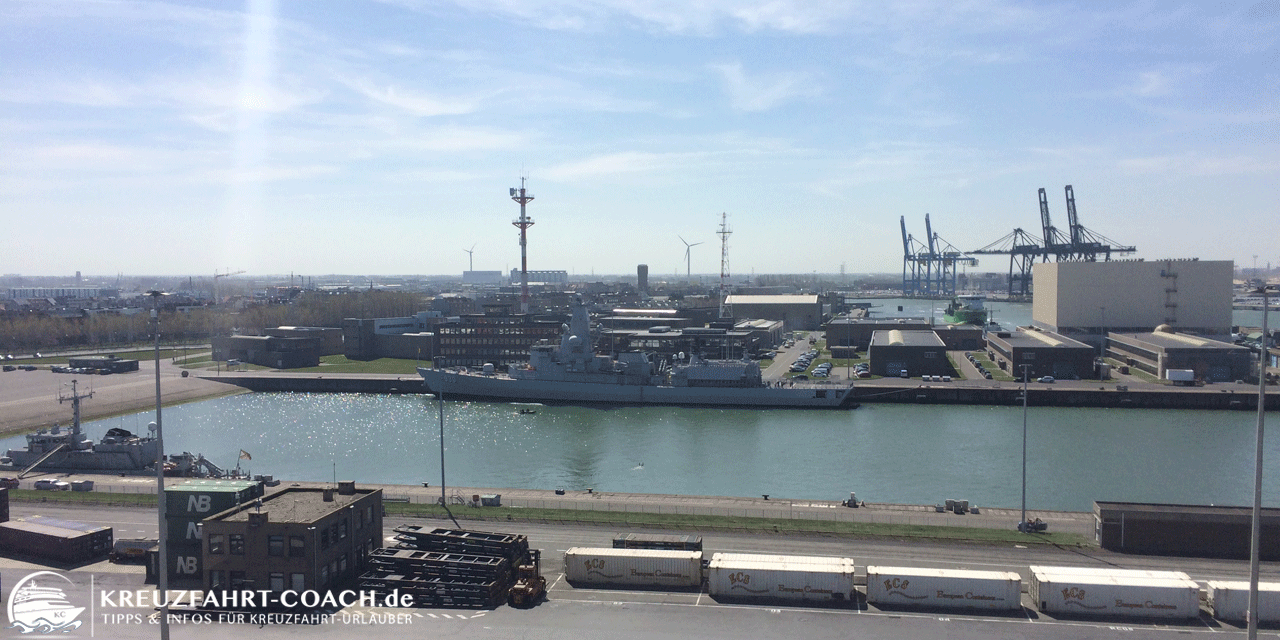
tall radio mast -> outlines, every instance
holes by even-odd
[[[732,312],[727,302],[727,295],[728,287],[727,280],[729,276],[728,247],[728,239],[732,232],[727,226],[727,214],[722,211],[722,221],[719,231],[716,233],[721,236],[722,244],[722,248],[720,282],[720,303],[719,318],[727,318],[732,316]]]
[[[527,194],[525,186],[526,177],[521,177],[521,185],[520,189],[510,188],[510,195],[512,200],[520,204],[520,217],[511,223],[520,230],[521,264],[522,296],[521,301],[521,313],[529,313],[528,277],[527,266],[527,229],[534,225],[534,221],[526,215],[526,204],[534,200],[533,194]]]

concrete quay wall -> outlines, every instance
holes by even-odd
[[[1183,388],[1137,389],[1118,391],[1113,387],[1089,389],[1065,385],[1051,386],[1038,385],[1028,388],[1028,404],[1039,407],[1049,406],[1107,408],[1217,409],[1255,411],[1257,407],[1257,392],[1207,388]],[[1017,406],[1022,404],[1020,384],[1004,383],[982,386],[954,383],[899,385],[873,383],[854,385],[852,401],[874,403],[997,405]],[[383,393],[387,394],[424,393],[428,390],[420,378],[405,376],[354,376],[269,374],[265,375],[224,375],[210,379],[259,392]],[[1280,409],[1280,393],[1267,393],[1266,407],[1271,410]]]

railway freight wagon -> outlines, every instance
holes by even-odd
[[[879,605],[914,606],[928,608],[1003,610],[1021,610],[1022,583],[1019,574],[1012,572],[957,570],[929,568],[869,566],[867,570],[867,601]]]
[[[1119,616],[1141,618],[1176,619],[1189,619],[1199,616],[1199,586],[1187,577],[1148,577],[1131,575],[1139,572],[1113,571],[1110,575],[1101,572],[1090,574],[1048,572],[1049,567],[1032,567],[1028,585],[1029,595],[1039,610],[1046,613],[1091,616]]]
[[[566,578],[571,584],[582,585],[682,589],[696,589],[702,586],[702,551],[688,551],[612,548],[586,548],[576,547],[568,550],[565,555]]]
[[[1215,618],[1226,621],[1243,621],[1247,619],[1249,591],[1250,586],[1248,581],[1209,581],[1207,597]],[[1268,582],[1258,582],[1258,614],[1259,622],[1266,623],[1280,622],[1280,583]]]
[[[797,556],[755,556],[748,554],[717,554],[713,555],[709,565],[707,578],[709,594],[714,597],[729,599],[796,600],[803,601],[854,601],[854,561],[848,558]]]

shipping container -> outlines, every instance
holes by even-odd
[[[867,601],[879,605],[886,604],[932,608],[1002,610],[1016,610],[1021,608],[1022,578],[1014,572],[955,570],[928,568],[869,566],[867,570]]]
[[[158,540],[152,539],[116,539],[109,559],[112,563],[143,562],[148,552],[154,549],[158,549]]]
[[[1189,575],[1182,571],[1159,570],[1143,570],[1121,569],[1106,567],[1072,567],[1041,565],[1033,565],[1029,567],[1030,574],[1039,573],[1052,574],[1062,576],[1104,576],[1124,578],[1179,579],[1190,580]]]
[[[1208,601],[1216,619],[1231,621],[1245,621],[1247,615],[1250,584],[1246,581],[1209,581],[1208,586]],[[1258,582],[1258,617],[1260,623],[1269,623],[1280,622],[1280,583],[1270,582]]]
[[[702,551],[598,548],[578,548],[570,548],[565,555],[566,579],[572,584],[630,587],[689,589],[700,588],[702,581]]]
[[[258,481],[238,480],[195,479],[186,481],[180,485],[166,488],[166,516],[172,518],[190,518],[201,519],[254,500],[263,495],[263,483]]]
[[[178,581],[203,580],[203,556],[204,550],[201,541],[196,541],[189,543],[166,543],[166,551],[167,557],[165,563],[170,581]]]
[[[718,552],[713,554],[712,560],[720,560],[724,562],[752,562],[798,564],[830,564],[834,559],[852,564],[853,560],[849,558],[839,558],[827,556],[809,556],[789,555],[734,553]]]
[[[1117,616],[1141,618],[1189,619],[1199,616],[1200,590],[1196,582],[1183,578],[1158,578],[1126,576],[1056,574],[1032,571],[1028,585],[1029,594],[1039,610],[1044,613],[1089,616]]]
[[[622,549],[651,549],[668,550],[699,551],[703,549],[702,536],[690,535],[671,535],[649,534],[628,533],[615,536],[613,540],[613,548]]]
[[[0,524],[0,550],[70,563],[82,562],[108,556],[113,546],[113,528],[46,517],[38,515]]]
[[[798,556],[765,556],[764,560],[734,558],[743,554],[717,554],[713,556],[708,569],[709,592],[713,597],[735,599],[797,600],[810,601],[854,601],[854,563],[848,558]]]
[[[172,544],[198,542],[202,539],[201,518],[166,518],[167,543]]]

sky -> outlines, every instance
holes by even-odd
[[[722,213],[727,226],[730,274],[901,272],[903,253],[900,218],[914,238],[925,239],[925,214],[939,237],[964,252],[986,247],[1018,228],[1041,236],[1037,190],[1044,187],[1055,227],[1068,226],[1063,186],[1072,184],[1081,224],[1118,244],[1138,247],[1131,257],[1233,260],[1241,267],[1280,265],[1280,56],[1280,2],[1160,2],[729,0],[450,0],[196,2],[4,0],[0,10],[0,274],[47,275],[84,274],[446,274],[519,268],[518,206],[508,195],[524,178],[531,194],[528,267],[582,274],[632,274],[645,263],[653,276],[720,273]],[[987,255],[968,271],[1008,271],[1008,257]]]

